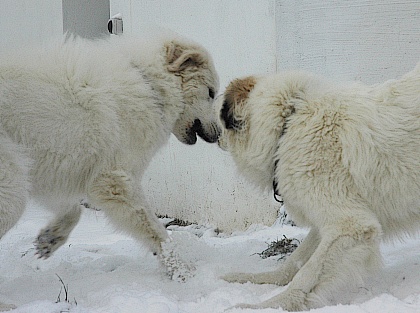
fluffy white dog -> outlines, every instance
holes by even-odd
[[[233,81],[227,88],[222,100],[218,102],[221,121],[223,127],[220,145],[231,153],[240,171],[259,186],[265,189],[275,185],[275,193],[281,194],[288,211],[297,223],[310,228],[308,236],[277,271],[256,274],[232,273],[224,278],[230,282],[289,285],[284,292],[264,302],[253,305],[239,305],[248,308],[282,308],[291,311],[303,310],[328,304],[328,300],[339,286],[355,279],[359,281],[367,271],[380,268],[381,261],[379,249],[379,240],[415,234],[420,224],[420,63],[415,69],[401,78],[378,85],[368,86],[357,83],[339,86],[303,72],[291,72],[262,77],[249,77]]]
[[[66,241],[71,231],[77,223],[81,213],[80,200],[86,197],[93,206],[101,208],[117,228],[145,243],[158,255],[162,252],[161,243],[168,239],[167,232],[146,203],[141,186],[142,175],[155,152],[167,142],[171,132],[183,143],[194,144],[198,135],[208,142],[216,142],[220,132],[212,105],[214,97],[218,90],[218,78],[211,58],[204,48],[197,44],[173,34],[154,34],[153,38],[139,40],[131,38],[91,41],[69,37],[56,46],[2,58],[0,65],[0,238],[18,221],[30,196],[55,213],[56,217],[39,235],[36,242],[36,249],[40,257],[47,258]]]

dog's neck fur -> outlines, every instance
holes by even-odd
[[[158,44],[156,42],[146,54],[139,54],[136,46],[128,45],[127,52],[131,60],[131,66],[132,66],[138,69],[145,80],[153,90],[156,97],[157,102],[161,105],[163,113],[163,118],[168,129],[171,132],[174,126],[185,106],[185,101],[178,87],[181,82],[181,78],[168,72],[165,67],[167,64],[166,59],[166,52],[163,41]]]

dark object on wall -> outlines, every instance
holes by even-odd
[[[108,24],[108,32],[111,34],[116,34],[116,35],[124,33],[123,32],[123,24],[122,15],[120,14],[116,14],[109,19]]]

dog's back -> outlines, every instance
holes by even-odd
[[[152,92],[139,70],[130,66],[129,60],[121,57],[120,52],[107,41],[91,42],[81,39],[70,38],[53,48],[33,51],[37,58],[24,54],[0,64],[0,124],[6,134],[15,142],[27,148],[34,162],[31,173],[37,183],[33,185],[33,195],[66,191],[70,195],[84,194],[89,179],[98,173],[124,144],[122,128],[128,123],[123,124],[117,103],[129,104],[131,94],[141,95],[145,98],[140,102],[135,98],[137,108],[152,101]],[[160,109],[153,113],[152,104],[146,115],[152,120],[151,114],[155,114],[160,121]]]
[[[344,130],[341,137],[343,142],[343,160],[347,165],[360,193],[370,204],[381,224],[385,236],[412,234],[418,230],[420,222],[420,128],[420,62],[415,69],[397,80],[393,80],[380,85],[364,88],[364,101],[351,100],[347,110],[348,121],[344,122]]]

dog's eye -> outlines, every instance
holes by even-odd
[[[213,89],[211,88],[209,88],[209,97],[212,99],[214,99],[215,95],[215,93]]]

